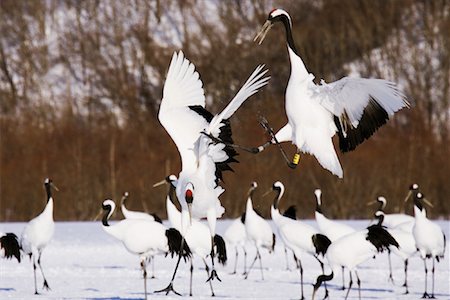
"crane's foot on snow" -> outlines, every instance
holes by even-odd
[[[43,289],[46,289],[44,290],[50,291],[51,290],[49,286],[47,281],[45,279],[44,281],[43,285]]]
[[[167,296],[170,292],[172,292],[177,295],[180,296],[182,295],[176,291],[173,287],[173,282],[171,282],[167,287],[161,290],[153,291],[156,293],[161,293],[165,292]]]
[[[219,278],[215,269],[214,268],[211,272],[211,274],[209,278],[208,278],[206,282],[208,282],[215,279],[216,277],[217,279],[217,280],[221,282],[221,279]]]

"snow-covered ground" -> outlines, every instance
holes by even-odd
[[[125,250],[121,243],[108,236],[102,229],[100,222],[61,222],[56,224],[56,232],[53,240],[44,251],[41,262],[52,291],[45,291],[40,295],[34,296],[32,264],[26,256],[20,265],[14,260],[0,260],[0,299],[143,299],[143,284],[138,258]],[[218,273],[223,282],[213,281],[216,297],[222,299],[292,299],[300,297],[299,270],[286,271],[284,251],[280,242],[273,255],[262,249],[262,253],[265,281],[261,280],[260,269],[254,269],[246,281],[242,275],[230,275],[234,265],[234,250],[228,252],[228,266],[218,268]],[[393,262],[395,285],[388,282],[388,262],[386,254],[381,254],[375,259],[368,261],[359,268],[363,299],[420,299],[423,293],[424,283],[423,263],[418,256],[410,259],[408,279],[410,287],[410,295],[403,295],[403,262],[393,255]],[[436,265],[436,281],[435,294],[438,299],[450,299],[450,283],[449,246],[447,241],[446,258]],[[155,273],[157,278],[148,281],[149,291],[163,288],[168,284],[176,259],[157,257]],[[203,299],[210,298],[209,285],[205,283],[206,275],[202,261],[197,258],[194,262],[194,274],[193,299]],[[189,296],[189,269],[187,264],[182,263],[174,286],[183,296],[156,294],[149,294],[150,299],[179,299]],[[312,256],[304,255],[302,259],[304,269],[306,298],[311,299],[312,285],[320,272],[320,266]],[[339,273],[329,285],[331,299],[343,299],[346,293],[340,289],[342,280]],[[24,227],[25,223],[0,223],[0,230],[4,232],[15,232],[19,237]],[[437,221],[447,236],[450,237],[450,221]],[[346,221],[352,226],[359,228],[367,227],[368,221]],[[230,221],[224,220],[218,222],[218,234],[223,233]],[[248,264],[253,259],[255,251],[253,246],[248,245]],[[358,294],[356,288],[350,292],[349,299],[357,299]],[[42,287],[42,280],[38,271],[38,287]],[[242,274],[243,263],[239,260],[238,270]],[[322,288],[316,299],[321,299],[324,292]],[[290,255],[290,263],[293,270],[294,262]],[[307,221],[313,226],[315,222]]]

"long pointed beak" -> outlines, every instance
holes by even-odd
[[[315,295],[317,290],[315,289],[314,288],[312,295],[312,300],[314,300],[315,299]]]
[[[424,203],[433,208],[434,206],[430,201],[425,198],[423,198],[421,199],[425,202]]]
[[[98,219],[101,215],[103,211],[104,210],[100,209],[98,214],[93,218],[93,221],[97,221]]]
[[[411,196],[412,194],[411,190],[409,190],[407,195],[404,201],[406,203]]]
[[[268,195],[273,191],[271,189],[267,191],[262,195],[262,197],[266,197]]]
[[[59,191],[59,189],[52,183],[51,182],[51,187],[55,189],[57,191]]]
[[[161,181],[154,184],[153,187],[154,188],[162,185],[166,183],[166,180],[165,179]]]
[[[263,25],[261,29],[257,35],[256,36],[255,35],[254,42],[258,42],[259,45],[261,45],[265,37],[273,25],[272,22],[271,22],[267,20]]]
[[[373,201],[367,202],[366,206],[370,206],[377,203],[377,201],[375,200]]]
[[[187,204],[188,208],[189,217],[190,225],[192,225],[192,203],[189,203]]]

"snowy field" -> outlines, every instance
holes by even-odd
[[[103,230],[100,222],[77,222],[67,223],[61,222],[56,224],[56,232],[53,240],[44,251],[42,258],[42,264],[51,289],[35,297],[34,293],[32,263],[25,257],[20,265],[16,260],[0,260],[0,299],[142,299],[144,295],[142,277],[137,256],[128,253],[121,243],[108,236]],[[246,281],[242,275],[231,275],[234,265],[234,249],[228,252],[229,261],[226,267],[218,266],[218,273],[223,282],[213,281],[216,298],[223,299],[295,299],[300,297],[299,270],[286,271],[284,251],[282,246],[279,242],[273,255],[264,250],[262,254],[265,280],[262,282],[259,268],[253,270]],[[410,287],[410,295],[403,295],[403,261],[393,255],[393,263],[395,284],[388,283],[388,262],[386,254],[381,254],[375,259],[368,261],[359,268],[363,299],[420,299],[423,293],[424,277],[423,263],[417,255],[410,260],[408,279]],[[155,278],[148,281],[148,287],[150,291],[164,288],[169,282],[176,260],[171,258],[156,257]],[[450,283],[449,244],[445,259],[436,265],[436,283],[435,294],[438,299],[450,299]],[[182,299],[189,295],[189,269],[187,264],[182,263],[174,286],[183,296],[149,293],[149,299]],[[197,258],[194,262],[194,274],[193,299],[210,299],[209,285],[205,283],[206,273],[202,261]],[[302,259],[304,269],[306,299],[311,299],[312,285],[320,272],[320,266],[312,256],[304,255]],[[340,289],[342,280],[339,273],[329,284],[331,299],[343,299],[346,294]],[[0,223],[0,230],[4,232],[13,232],[20,236],[25,223]],[[450,239],[450,221],[437,221],[447,236],[447,244]],[[349,221],[348,224],[356,228],[364,228],[369,221]],[[222,234],[229,223],[228,219],[218,223],[218,233]],[[255,251],[253,246],[248,245],[248,265],[253,258]],[[352,289],[348,299],[358,299],[358,294],[356,289]],[[242,254],[238,266],[238,273],[242,273]],[[316,299],[321,299],[324,293],[321,287]],[[42,287],[42,279],[38,273],[38,287]],[[291,255],[289,256],[291,269],[295,266]],[[148,272],[151,276],[151,266]]]

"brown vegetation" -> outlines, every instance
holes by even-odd
[[[109,197],[117,200],[124,191],[130,192],[130,209],[153,211],[165,217],[165,188],[154,189],[151,185],[171,173],[178,174],[180,165],[177,149],[158,121],[157,114],[166,72],[173,51],[182,49],[201,74],[208,99],[214,99],[207,108],[216,113],[225,105],[257,64],[265,63],[273,76],[268,86],[245,104],[232,120],[236,143],[254,146],[267,141],[263,130],[257,123],[258,113],[266,116],[277,130],[286,121],[283,95],[289,73],[289,63],[281,25],[274,27],[261,47],[251,41],[269,12],[268,1],[146,1],[20,1],[0,0],[0,184],[0,221],[27,220],[41,211],[45,202],[42,180],[49,175],[61,191],[55,194],[57,220],[89,220],[97,213],[102,200]],[[349,154],[340,155],[345,177],[342,181],[321,168],[313,157],[303,155],[298,170],[292,171],[284,164],[275,146],[256,156],[242,152],[238,158],[241,163],[233,165],[236,172],[225,174],[225,192],[221,198],[227,217],[235,217],[244,209],[245,195],[251,181],[256,180],[261,187],[254,204],[268,216],[270,199],[259,197],[278,179],[287,186],[283,205],[298,204],[300,217],[313,217],[314,188],[322,187],[325,211],[335,218],[368,218],[370,210],[365,203],[382,194],[389,200],[387,211],[398,210],[411,183],[416,182],[435,205],[428,213],[433,217],[448,217],[450,213],[450,103],[450,1],[365,1],[361,0],[279,1],[275,4],[286,9],[293,16],[295,38],[307,68],[320,80],[332,81],[348,74],[352,65],[364,77],[380,77],[399,82],[413,104],[411,110],[401,112],[369,140]],[[293,146],[286,144],[283,148],[293,154]]]

